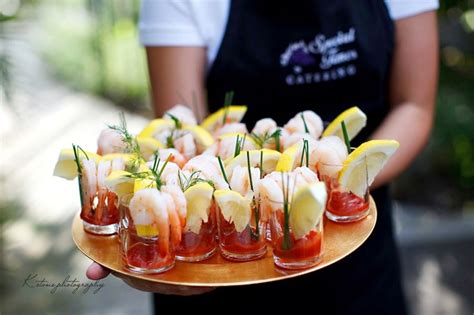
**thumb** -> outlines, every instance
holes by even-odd
[[[89,279],[94,280],[99,280],[108,276],[110,272],[111,271],[94,262],[87,268],[86,275]]]

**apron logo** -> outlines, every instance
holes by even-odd
[[[328,81],[341,79],[347,76],[351,76],[355,75],[357,71],[355,65],[349,63],[358,59],[358,54],[357,50],[350,48],[342,51],[341,46],[350,44],[356,41],[356,31],[352,26],[347,32],[339,31],[335,36],[327,38],[324,34],[317,34],[312,40],[307,43],[303,40],[295,42],[289,44],[285,51],[280,56],[280,63],[282,67],[292,66],[293,73],[286,76],[286,81],[287,85],[316,83],[322,81]],[[318,66],[321,71],[317,72],[303,72],[304,68],[309,66]]]

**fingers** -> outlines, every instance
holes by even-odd
[[[99,280],[104,278],[108,276],[110,272],[110,270],[109,270],[94,262],[87,268],[86,275],[89,279],[94,280]]]

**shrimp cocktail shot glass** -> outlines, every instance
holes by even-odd
[[[117,232],[119,220],[118,201],[117,195],[106,186],[105,182],[108,175],[113,171],[123,170],[125,166],[123,158],[119,157],[104,158],[94,153],[85,151],[78,146],[74,145],[72,149],[62,149],[54,171],[54,175],[71,180],[78,177],[78,183],[81,206],[80,216],[83,222],[84,230],[90,233],[101,235],[111,235]]]
[[[119,230],[121,254],[125,267],[131,271],[139,273],[159,273],[164,272],[172,268],[175,263],[175,245],[171,238],[172,232],[170,228],[168,211],[166,207],[166,201],[158,190],[154,188],[148,188],[137,191],[135,194],[128,194],[121,197],[120,202],[120,225]]]
[[[366,217],[369,213],[369,188],[375,177],[383,167],[389,158],[397,149],[399,145],[395,140],[372,140],[362,144],[348,155],[336,177],[325,177],[328,191],[328,199],[326,209],[326,216],[331,220],[335,222],[353,222],[358,221]]]
[[[214,189],[210,182],[205,181],[201,176],[200,171],[195,171],[186,176],[185,172],[178,172],[179,187],[184,193],[186,209],[186,221],[182,233],[181,242],[176,249],[176,259],[181,261],[192,262],[202,261],[210,257],[215,253],[217,248],[216,233],[216,225],[215,204],[213,200],[213,195]]]
[[[273,248],[273,257],[275,266],[286,269],[302,269],[312,267],[321,261],[323,253],[323,223],[322,219],[327,198],[326,188],[324,182],[314,181],[310,170],[306,168],[301,168],[289,173],[277,173],[261,182],[261,186],[264,202],[271,210],[270,219],[271,241]]]
[[[252,167],[250,161],[250,152],[246,151],[241,153],[236,160],[246,156],[247,166],[235,165],[231,165],[228,178],[220,158],[222,172],[227,183],[229,189],[219,189],[215,191],[214,196],[217,206],[217,216],[219,243],[220,250],[223,257],[230,260],[241,261],[246,261],[261,258],[266,254],[266,222],[263,222],[259,196],[256,191],[258,184],[262,177],[262,167]],[[263,152],[254,150],[253,155],[257,154],[263,157]]]

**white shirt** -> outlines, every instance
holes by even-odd
[[[207,47],[208,68],[212,65],[218,51],[225,32],[230,9],[230,0],[143,0],[142,3],[139,27],[141,43],[145,46],[192,46]],[[415,15],[424,12],[438,9],[438,0],[385,0],[390,16],[395,20]]]

